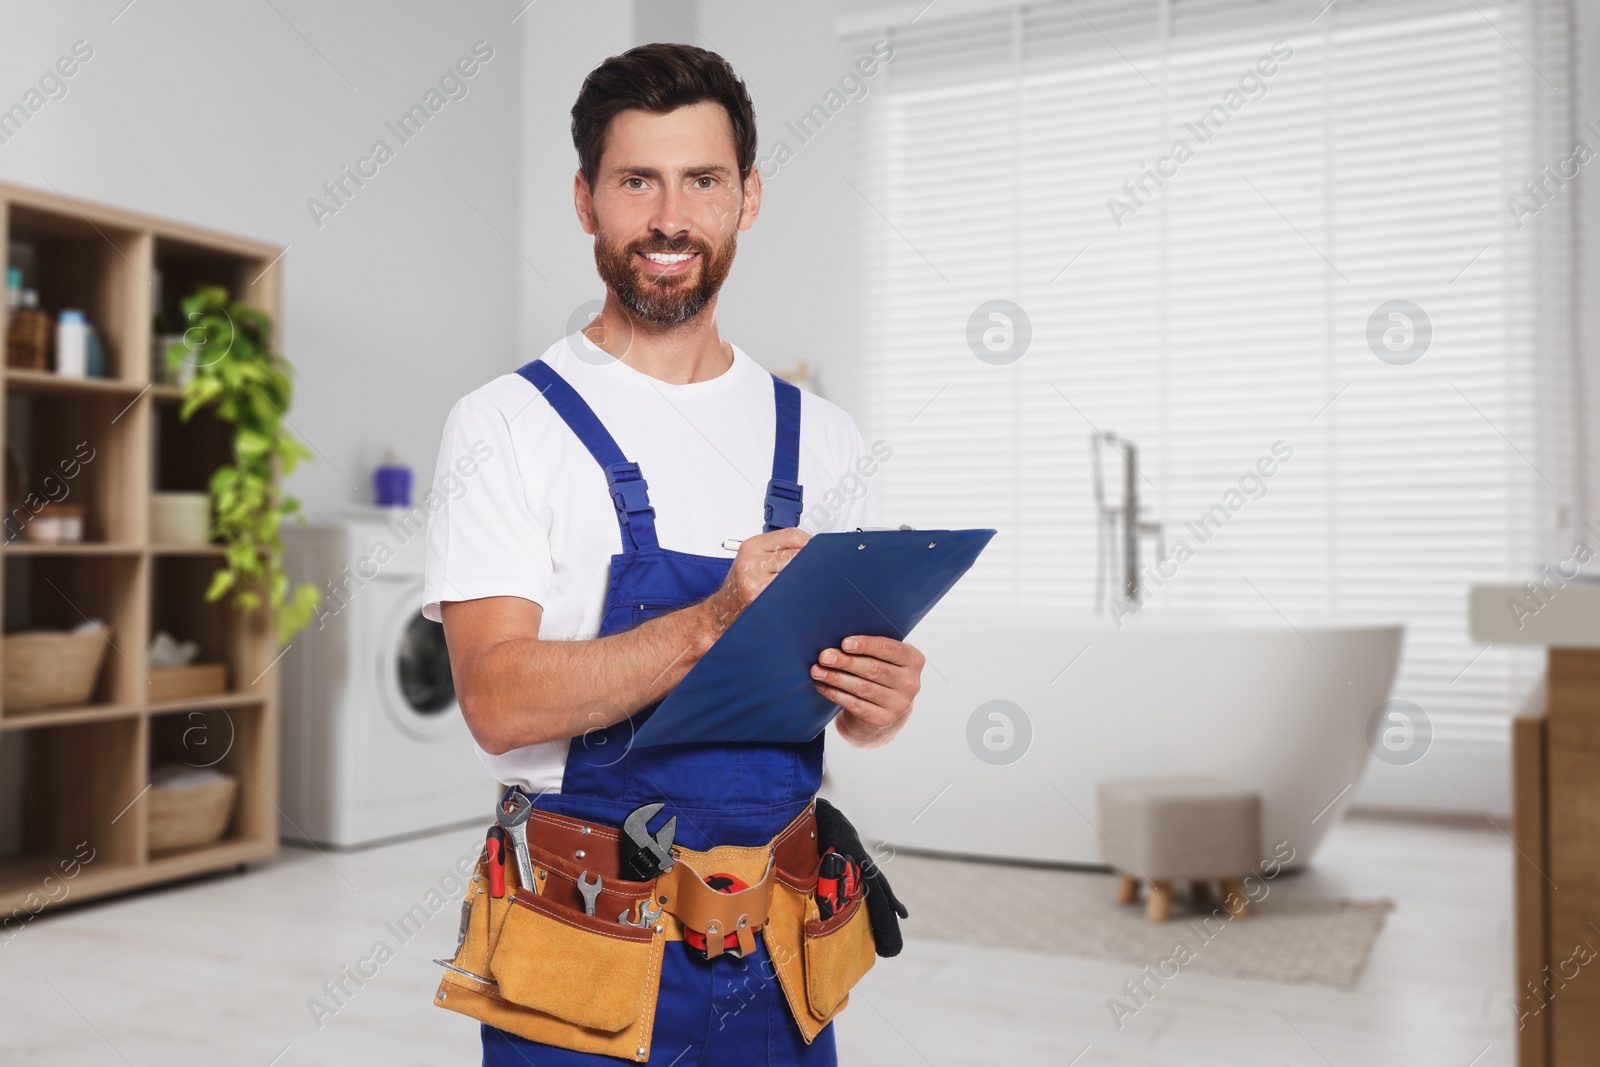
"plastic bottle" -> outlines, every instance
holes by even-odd
[[[95,328],[91,325],[87,328],[85,367],[86,375],[92,378],[103,378],[107,376],[104,347]]]
[[[8,329],[15,310],[22,305],[22,270],[18,267],[10,267],[6,269],[5,320],[5,325]]]
[[[384,463],[375,469],[373,478],[376,503],[378,507],[410,507],[413,477],[411,469],[399,463],[393,448],[386,450]]]
[[[82,378],[87,376],[87,336],[89,327],[82,311],[67,309],[60,312],[56,333],[56,373],[64,377]]]

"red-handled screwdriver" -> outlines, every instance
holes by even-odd
[[[849,875],[849,863],[842,854],[829,850],[821,859],[816,893],[820,918],[828,920],[845,902],[844,892]]]
[[[505,870],[506,832],[498,824],[489,828],[486,841],[487,860],[490,882],[490,895],[495,898],[503,898],[505,894]]]

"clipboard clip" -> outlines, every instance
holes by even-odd
[[[853,532],[900,532],[911,531],[915,528],[908,525],[903,524],[897,527],[857,527]],[[742,540],[730,538],[724,540],[721,546],[724,551],[737,552]]]

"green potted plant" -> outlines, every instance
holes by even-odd
[[[299,509],[299,501],[280,491],[279,479],[312,454],[285,427],[292,396],[291,367],[271,347],[271,319],[261,310],[230,300],[226,288],[203,285],[181,303],[188,329],[182,342],[170,345],[165,356],[174,371],[188,363],[194,373],[184,386],[180,418],[186,422],[201,408],[213,409],[216,418],[233,425],[233,462],[214,471],[208,486],[213,506],[213,532],[225,548],[224,565],[215,573],[204,597],[213,602],[231,594],[234,607],[245,614],[267,607],[281,645],[313,619],[321,594],[311,583],[292,587],[283,566],[282,523]]]

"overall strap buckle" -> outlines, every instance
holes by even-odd
[[[648,502],[647,485],[636,463],[628,461],[611,435],[576,390],[541,358],[520,367],[517,373],[537,389],[605,473],[609,494],[616,510],[623,551],[656,548],[653,507]]]
[[[798,526],[803,508],[803,487],[795,481],[775,477],[769,480],[765,501],[765,532]]]
[[[643,477],[638,464],[630,461],[611,463],[604,468],[611,497],[624,533],[633,540],[637,549],[646,538],[639,536],[647,530],[652,541],[654,530],[654,511],[647,494],[648,483]]]

